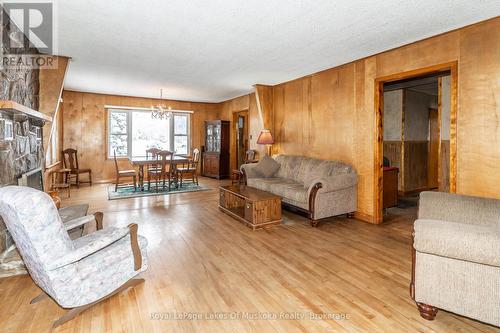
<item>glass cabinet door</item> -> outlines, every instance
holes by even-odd
[[[207,124],[206,131],[206,151],[209,152],[213,151],[214,140],[213,139],[213,125],[211,124]]]
[[[220,152],[221,144],[221,125],[215,125],[214,128],[214,151],[216,152]]]

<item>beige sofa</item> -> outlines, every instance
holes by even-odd
[[[357,175],[355,170],[348,164],[338,161],[327,161],[300,156],[278,155],[271,158],[266,156],[259,163],[243,165],[241,169],[247,185],[256,188],[273,193],[282,197],[283,204],[307,213],[312,225],[317,226],[318,220],[329,217],[344,214],[353,215],[357,208]]]
[[[422,317],[430,320],[434,319],[438,308],[482,321],[500,327],[500,200],[488,199],[435,192],[423,192],[420,196],[418,218],[414,223],[413,264],[411,294],[416,303]]]

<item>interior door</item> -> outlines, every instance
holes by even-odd
[[[242,111],[237,114],[235,121],[236,131],[236,148],[237,164],[238,170],[242,164],[244,164],[246,157],[246,151],[249,149],[248,144],[248,111]]]
[[[244,135],[244,131],[243,131],[245,123],[245,119],[242,115],[238,115],[237,124],[236,123],[237,129],[237,149],[238,165],[238,169],[244,163],[245,157]]]
[[[439,164],[438,166],[439,154],[440,128],[439,124],[438,109],[429,109],[429,140],[428,163],[428,189],[436,189],[439,185],[438,180]]]

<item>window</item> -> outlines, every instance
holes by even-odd
[[[177,154],[188,154],[190,143],[190,114],[182,112],[173,112],[173,117],[162,119],[152,119],[151,114],[149,110],[122,110],[108,109],[108,157],[112,159],[114,150],[117,157],[134,156],[144,156],[147,149],[155,147],[164,150],[170,150]]]
[[[111,158],[116,152],[116,156],[128,156],[128,145],[129,119],[129,112],[117,111],[110,111],[109,116],[109,145],[108,154]]]
[[[189,119],[188,115],[182,115],[174,115],[173,120],[174,124],[173,129],[174,127],[173,137],[174,135],[174,151],[179,154],[188,154],[188,139]]]

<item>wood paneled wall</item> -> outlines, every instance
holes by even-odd
[[[428,149],[429,141],[405,141],[404,156],[404,179],[402,188],[402,192],[407,193],[424,190],[428,187]]]
[[[53,149],[59,150],[62,145],[63,136],[62,129],[62,116],[60,110],[60,100],[63,90],[65,78],[70,61],[69,57],[57,56],[57,68],[51,69],[41,67],[39,77],[40,82],[39,99],[39,111],[51,117],[52,123],[46,123],[43,129],[43,139],[45,159],[44,182],[44,189],[49,192],[52,180],[52,172],[61,168],[60,158],[60,154],[56,153],[56,158],[52,159],[53,153]],[[54,138],[55,146],[50,144]]]
[[[53,69],[44,68],[40,69],[40,73],[39,78],[40,82],[39,101],[39,111],[49,116],[54,120],[56,120],[58,109],[59,111],[59,102],[62,95],[66,73],[70,62],[70,58],[59,56],[57,57],[57,68]],[[44,145],[44,150],[46,154],[51,152],[47,148],[52,135],[58,136],[58,133],[53,132],[52,127],[52,123],[47,123],[44,127],[44,139],[43,137]],[[56,161],[49,161],[52,163]]]
[[[94,182],[114,180],[115,174],[114,160],[106,158],[106,130],[106,114],[105,105],[140,107],[149,107],[158,103],[160,101],[152,99],[88,93],[68,91],[64,91],[62,112],[63,118],[63,148],[74,148],[78,150],[80,167],[85,168],[91,168]],[[191,117],[191,147],[201,147],[204,143],[204,121],[216,119],[220,108],[220,104],[187,102],[181,101],[167,101],[174,110],[187,110],[194,111]],[[129,161],[120,159],[120,168],[130,169]]]
[[[500,132],[499,128],[500,110],[500,79],[500,17],[490,20],[421,41],[292,81],[273,86],[273,118],[276,141],[273,152],[343,160],[353,164],[359,173],[357,217],[370,222],[381,222],[375,220],[375,159],[374,155],[375,137],[375,78],[458,60],[457,163],[457,179],[456,189],[457,193],[500,198],[500,174],[497,169],[500,164]],[[230,105],[234,101],[227,101],[224,105]]]
[[[220,110],[218,114],[218,118],[231,121],[230,128],[230,165],[231,169],[236,169],[235,132],[235,125],[233,122],[233,113],[248,109],[249,117],[249,148],[257,151],[258,155],[263,155],[265,152],[265,147],[256,143],[259,134],[262,129],[266,128],[271,130],[273,135],[275,135],[274,127],[274,123],[272,115],[273,105],[272,107],[273,86],[256,85],[255,89],[259,92],[246,95],[221,103]],[[259,96],[260,110],[257,104],[257,95]],[[273,146],[273,153],[275,151]]]
[[[442,140],[441,143],[441,172],[439,186],[439,191],[445,192],[449,192],[450,188],[449,189],[449,184],[450,158],[450,141],[448,140]]]

